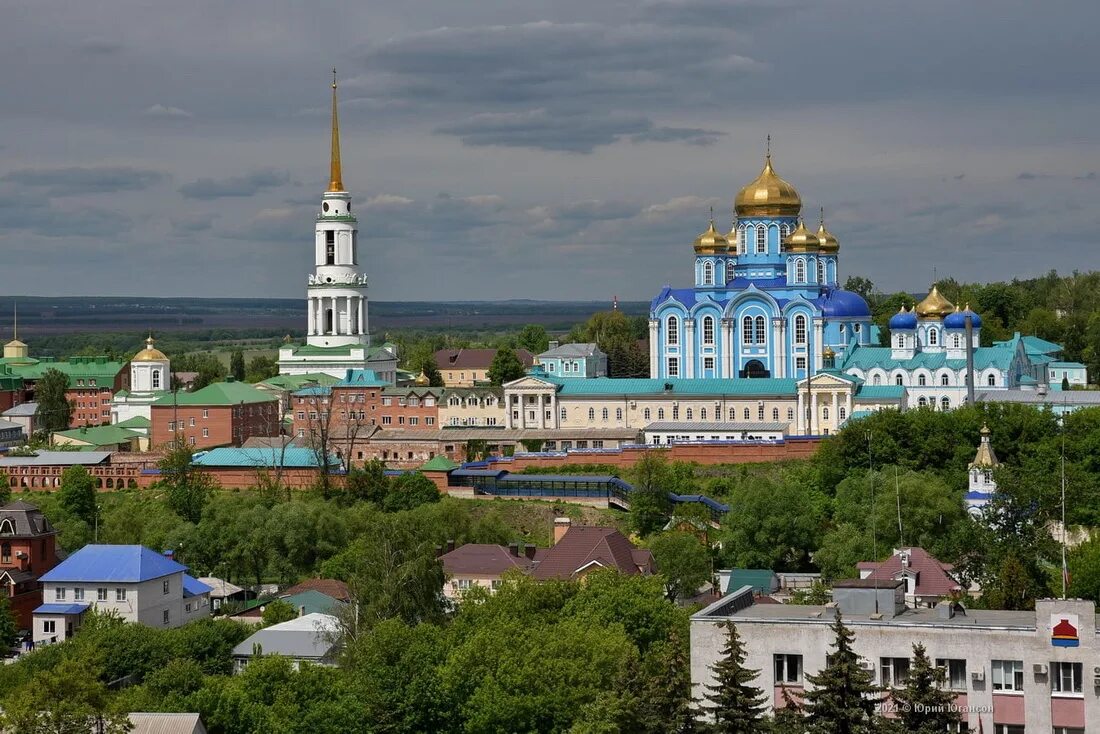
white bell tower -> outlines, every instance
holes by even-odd
[[[358,271],[357,219],[351,213],[351,198],[344,188],[341,172],[337,107],[337,93],[336,72],[334,68],[332,87],[332,124],[330,182],[322,200],[321,211],[316,217],[314,271],[308,278],[307,299],[308,323],[307,344],[318,347],[369,346],[367,295],[367,278]]]

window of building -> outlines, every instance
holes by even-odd
[[[382,425],[391,425],[392,423],[392,417],[388,415],[384,415],[383,417],[382,415]]]
[[[755,344],[764,344],[766,340],[765,335],[766,322],[764,316],[757,316],[755,319]]]
[[[419,417],[413,416],[409,418],[409,425],[418,425],[419,421]]]
[[[961,336],[955,333],[952,337],[952,347],[956,349],[961,348]]]
[[[910,662],[908,658],[890,657],[881,657],[880,662],[881,673],[880,680],[880,684],[885,687],[899,687],[904,685],[905,679],[908,674]]]
[[[918,401],[919,408],[920,407],[926,407],[927,405],[927,399],[923,396],[921,396]]]
[[[788,408],[787,411],[787,420],[789,421],[794,420],[794,409],[792,408]]]
[[[82,601],[84,598],[85,590],[81,587],[74,587],[74,600],[78,601]]]
[[[195,417],[190,417],[189,419],[189,423],[190,427],[195,427],[196,423],[196,421]]]
[[[658,420],[664,420],[665,416],[665,412],[663,408],[659,408],[658,411]]]
[[[756,254],[765,254],[767,251],[767,231],[766,227],[762,225],[758,225],[756,228]]]
[[[830,416],[830,412],[828,407],[827,406],[822,408],[822,415],[824,420],[828,420]]]
[[[940,385],[943,386],[948,386],[949,384],[949,376],[946,374],[942,375],[941,374]]]
[[[929,329],[927,333],[928,341],[929,346],[936,346],[938,343],[938,331],[935,329]]]
[[[1056,693],[1082,693],[1082,663],[1076,662],[1051,662],[1050,667],[1050,679],[1052,691]]]
[[[709,316],[705,316],[702,321],[702,328],[703,344],[706,345],[713,346],[715,342],[715,323],[713,317]]]
[[[691,408],[687,408],[686,411],[686,420],[690,421],[693,420],[693,409]]]
[[[326,240],[325,259],[326,265],[331,265],[335,263],[335,232],[329,229],[325,234]]]
[[[950,409],[950,401],[948,397],[942,396],[940,402],[941,411],[942,410],[946,411]]]
[[[678,345],[678,319],[674,316],[669,316],[666,321],[666,343],[671,346]]]
[[[115,589],[116,602],[126,601],[127,597],[127,589],[120,587]]]
[[[623,412],[621,408],[617,408],[616,411],[616,420],[618,421],[622,421],[623,419]]]
[[[994,734],[1025,734],[1025,728],[1023,725],[1003,724],[994,724]]]
[[[901,374],[897,374],[895,378],[895,384],[900,386],[903,385],[903,377]]]
[[[996,379],[995,375],[991,374],[987,377],[987,385],[993,387],[991,386],[996,386]]]
[[[729,284],[733,282],[736,276],[735,265],[734,261],[727,261],[726,266],[726,283]]]
[[[741,225],[738,229],[737,238],[738,254],[744,253],[746,249],[746,231],[744,225]]]
[[[937,667],[944,669],[945,675],[944,687],[953,690],[966,690],[967,686],[967,668],[965,659],[949,659],[939,658],[934,661]]]
[[[708,261],[703,263],[703,285],[713,285],[714,279],[714,268],[712,263]]]
[[[565,421],[567,418],[567,410],[565,407],[561,407],[559,412],[561,421]]]
[[[751,316],[744,316],[742,323],[742,341],[744,345],[749,345],[753,344],[753,320]]]
[[[594,422],[595,418],[595,412],[594,408],[589,408],[588,411],[588,418],[589,422]]]
[[[196,445],[196,437],[192,436],[193,437],[190,437],[188,441],[189,445],[193,446]]]
[[[56,631],[56,620],[43,620],[43,632],[47,634],[54,634]]]
[[[825,283],[827,279],[826,274],[826,266],[824,260],[818,260],[817,265],[817,283]],[[858,330],[858,324],[857,327]]]
[[[801,283],[805,282],[805,261],[801,259],[797,259],[795,265],[795,283]]]
[[[609,417],[609,413],[608,408],[604,407],[601,412],[601,417],[603,421],[607,421]]]
[[[806,370],[806,357],[796,357],[795,364],[796,370]]]
[[[99,587],[101,588],[97,588],[97,601],[107,601],[107,588],[103,587]]]
[[[160,370],[152,370],[151,375],[151,383],[153,389],[160,389],[161,375]]]
[[[162,584],[162,590],[164,595],[169,594],[170,586],[169,580],[165,579]]]
[[[203,428],[202,429],[202,436],[205,438],[209,437],[209,429],[205,427]]]
[[[804,345],[807,341],[807,326],[806,317],[800,314],[795,316],[794,323],[794,339],[796,344]]]
[[[0,563],[9,564],[11,563],[11,544],[4,542],[0,547]]]
[[[61,601],[66,599],[67,591],[65,587],[55,587],[55,600]]]
[[[170,614],[168,609],[164,609],[162,615],[163,625],[170,625]]]
[[[763,421],[765,416],[765,407],[763,403],[759,403],[757,407],[757,418],[759,421]]]
[[[777,654],[773,656],[775,675],[775,682],[777,685],[784,684],[793,684],[798,685],[802,684],[802,678],[803,670],[802,661],[803,659],[801,655],[791,654]]]
[[[746,421],[750,420],[750,410],[747,406],[743,410],[743,420],[747,420]]]
[[[926,386],[927,384],[926,376],[922,374],[918,376],[918,386]]]
[[[1019,660],[992,660],[991,667],[992,691],[1022,691],[1024,679],[1023,670],[1023,662]]]
[[[669,357],[667,364],[667,371],[669,377],[679,377],[678,358],[674,357]]]
[[[643,416],[644,420],[648,421],[651,420],[651,409],[647,407],[648,408],[645,408],[643,412]]]

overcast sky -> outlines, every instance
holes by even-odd
[[[1100,4],[1092,0],[919,0],[553,0],[374,0],[370,2],[36,2],[5,3],[0,31],[0,294],[303,296],[312,255],[313,218],[327,180],[330,68],[340,69],[344,182],[355,198],[371,298],[384,300],[491,299],[649,299],[665,284],[690,285],[693,237],[705,228],[708,208],[728,227],[732,197],[759,172],[766,134],[772,134],[775,169],[799,189],[809,219],[824,205],[829,227],[841,241],[842,275],[864,274],[885,289],[921,290],[938,274],[982,281],[1100,267]]]

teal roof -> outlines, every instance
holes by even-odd
[[[777,576],[773,571],[766,569],[733,569],[730,574],[727,587],[723,589],[723,593],[729,593],[745,586],[751,586],[756,593],[769,594],[779,589],[779,581]]]
[[[154,401],[153,405],[219,405],[223,406],[274,402],[275,398],[272,394],[258,389],[247,383],[231,381],[210,384],[194,392],[186,392],[170,393]]]
[[[899,367],[908,371],[924,367],[931,371],[944,367],[955,370],[962,370],[966,368],[966,359],[948,359],[945,352],[919,352],[909,359],[893,359],[891,347],[878,347],[856,346],[847,352],[842,366],[844,370],[856,368],[866,371],[876,367],[889,371]],[[974,350],[974,369],[984,369],[991,366],[1006,371],[1010,368],[1015,355],[1015,342],[1006,342],[990,347],[979,347]]]
[[[73,429],[55,432],[54,436],[61,436],[68,439],[80,441],[93,446],[107,446],[128,443],[142,434],[117,425],[108,425]]]
[[[324,347],[306,344],[304,345],[293,345],[292,349],[295,356],[327,356],[338,357],[340,356],[349,357],[353,349],[364,349],[363,345],[349,345]]]
[[[300,612],[304,606],[304,614],[318,613],[325,614],[333,614],[346,603],[313,589],[308,589],[296,594],[278,597],[277,600],[286,602]],[[270,604],[275,599],[264,599],[262,600],[253,600],[246,603],[236,615]]]
[[[1059,361],[1055,362],[1049,362],[1049,368],[1066,369],[1076,369],[1083,370],[1087,368],[1084,364],[1077,362],[1064,362]]]
[[[868,417],[874,414],[874,411],[864,410],[860,410],[856,411],[853,411],[851,415],[849,416],[848,421],[852,421]]]
[[[379,378],[374,370],[362,369],[348,369],[344,379],[337,382],[335,386],[342,387],[386,387],[389,383]]]
[[[1063,350],[1062,346],[1035,336],[1021,336],[1025,349],[1029,355],[1034,354],[1043,354],[1047,355],[1056,354],[1060,354]]]
[[[245,448],[221,447],[198,453],[193,456],[193,463],[198,466],[217,467],[249,467],[253,468],[274,467],[281,464],[284,468],[313,468],[318,466],[317,454],[313,449],[289,446],[284,449],[276,447],[263,447]],[[338,463],[334,456],[329,463]]]
[[[904,398],[906,387],[897,385],[872,385],[862,384],[855,395],[855,400],[896,399]]]
[[[66,361],[55,361],[51,359],[42,359],[33,364],[9,364],[12,373],[28,380],[38,380],[50,369],[59,370],[68,377],[70,387],[88,387],[88,380],[96,380],[96,387],[113,387],[114,380],[125,364],[102,357],[73,357]]]
[[[655,379],[649,378],[618,378],[601,377],[597,378],[538,378],[560,386],[560,395],[631,395],[664,394],[666,385],[672,386],[669,394],[694,395],[794,395],[797,391],[797,380],[787,378],[696,378],[692,379],[682,378]]]
[[[1033,377],[1029,375],[1024,375],[1019,378],[1018,383],[1021,385],[1035,385],[1039,382]]]
[[[117,424],[118,427],[127,428],[150,428],[151,424],[151,420],[143,416],[135,416],[125,421],[123,421]]]
[[[259,386],[266,386],[278,389],[296,390],[310,384],[329,385],[337,383],[339,379],[326,373],[310,373],[299,375],[278,375],[255,384]]]

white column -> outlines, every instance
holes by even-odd
[[[651,378],[660,378],[659,369],[658,340],[659,336],[659,322],[655,319],[650,319],[649,324],[649,348],[650,374]]]
[[[804,395],[799,388],[797,395],[796,432],[797,430],[798,435],[806,435],[807,432],[805,427],[806,419]]]
[[[732,320],[728,318],[721,319],[722,331],[722,352],[720,369],[722,378],[729,378],[733,376],[732,369],[732,356],[734,349]]]
[[[816,429],[820,434],[820,417],[818,413],[817,393],[813,391],[811,386],[811,402],[810,419],[807,432],[808,434]]]
[[[838,430],[840,425],[839,412],[839,392],[833,391],[833,424]]]
[[[781,316],[773,321],[773,331],[776,344],[775,356],[773,362],[775,367],[773,376],[780,378],[786,377],[786,360],[787,356],[786,343],[786,319]]]
[[[307,318],[308,324],[306,333],[311,335],[315,333],[315,326],[316,312],[312,297],[307,298],[308,305],[307,308]]]
[[[363,336],[366,332],[365,319],[365,300],[361,295],[358,299],[359,330],[358,333]]]
[[[852,415],[853,409],[852,403],[853,399],[853,394],[855,390],[855,386],[850,386],[846,394],[846,414],[849,419]]]
[[[694,332],[695,321],[691,318],[685,318],[683,322],[684,326],[683,359],[684,365],[681,374],[687,378],[694,378],[695,341]]]

